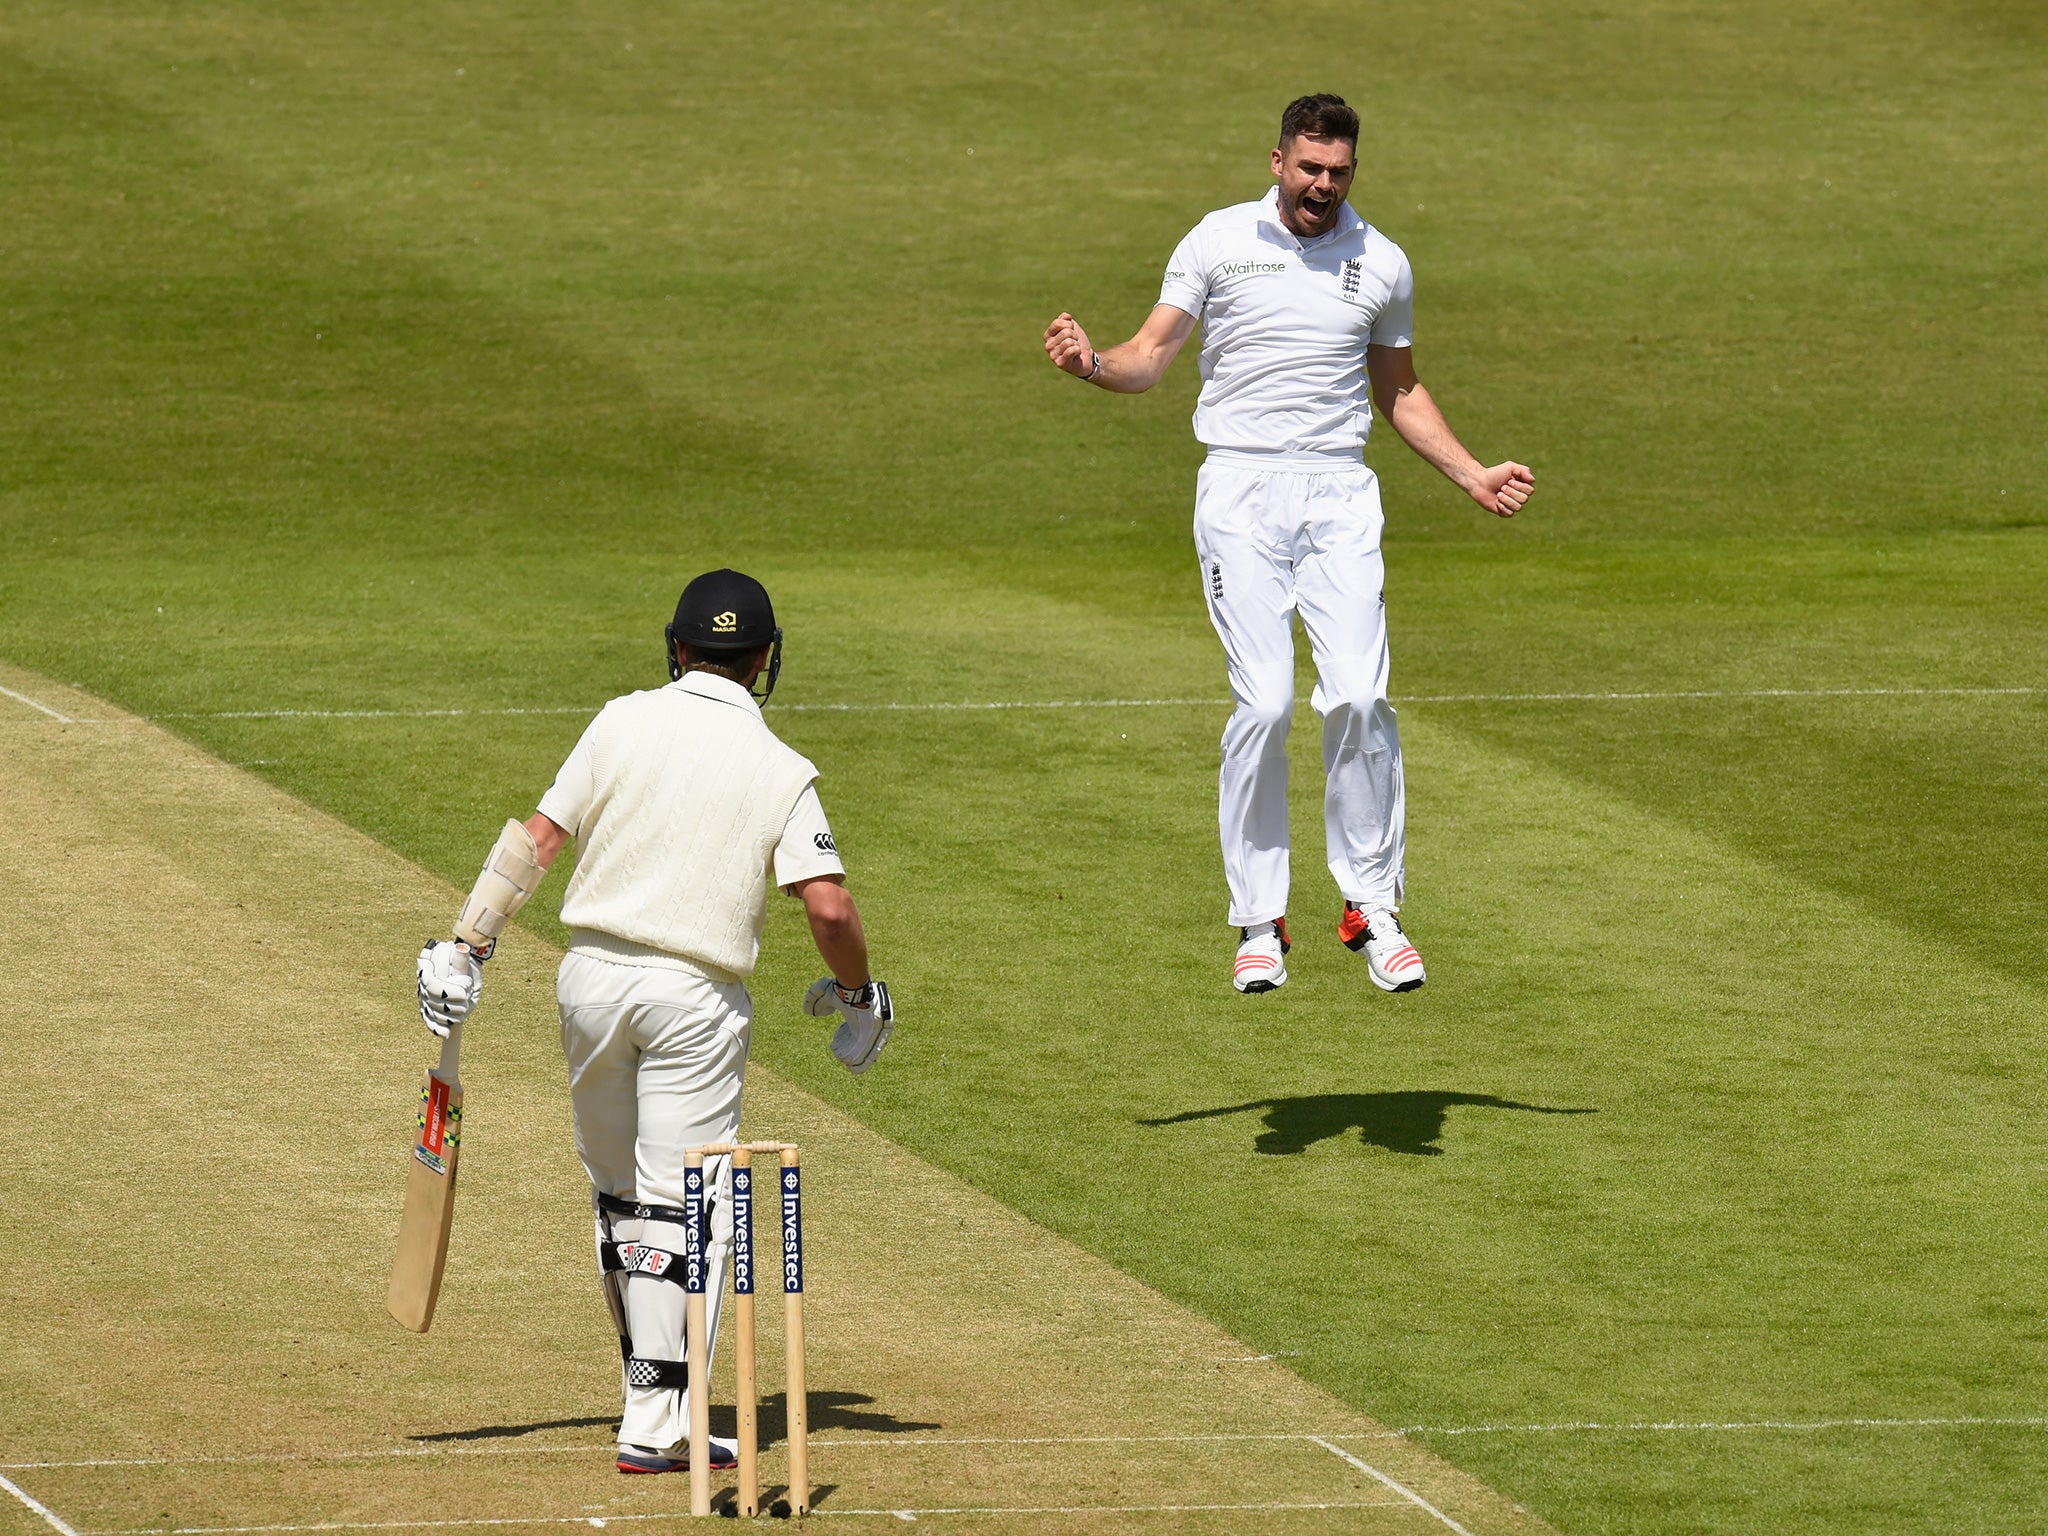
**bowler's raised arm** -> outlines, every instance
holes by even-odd
[[[1056,317],[1045,333],[1045,348],[1052,362],[1066,372],[1111,391],[1136,394],[1148,390],[1159,381],[1197,325],[1196,317],[1173,305],[1157,304],[1139,331],[1129,341],[1101,352],[1094,351],[1084,330],[1069,312]]]

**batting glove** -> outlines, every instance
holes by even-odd
[[[482,972],[479,957],[468,945],[456,940],[430,940],[422,949],[417,962],[418,995],[421,1017],[431,1032],[445,1040],[452,1028],[464,1022],[476,1006],[482,990]]]
[[[843,988],[832,976],[821,979],[809,989],[804,1000],[804,1011],[814,1017],[840,1016],[843,1021],[833,1036],[830,1047],[833,1055],[853,1074],[864,1073],[880,1055],[893,1032],[895,1021],[893,1002],[885,983],[872,979],[853,989]]]

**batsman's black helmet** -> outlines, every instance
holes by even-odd
[[[697,576],[683,589],[672,620],[665,630],[671,679],[681,677],[681,667],[674,654],[678,643],[708,654],[742,654],[767,646],[773,647],[761,701],[772,693],[779,671],[783,632],[777,627],[768,593],[757,579],[726,567]]]

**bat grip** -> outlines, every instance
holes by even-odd
[[[435,1075],[448,1083],[451,1088],[460,1088],[458,1060],[463,1025],[459,1022],[452,1025],[443,1041],[440,1059]]]

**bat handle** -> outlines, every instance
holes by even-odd
[[[435,1075],[448,1083],[451,1088],[460,1089],[458,1060],[463,1026],[459,1022],[452,1025],[443,1041],[440,1059]]]

